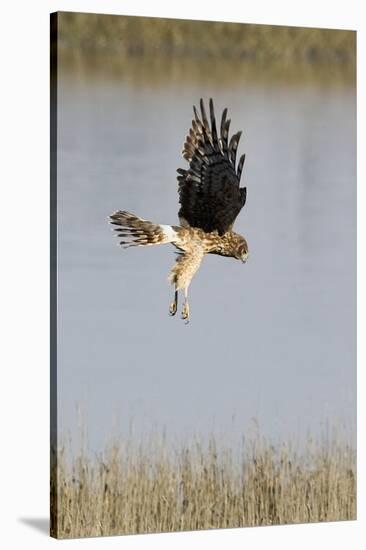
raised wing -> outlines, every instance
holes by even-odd
[[[219,138],[217,133],[213,101],[209,100],[210,125],[207,118],[202,98],[200,101],[201,119],[198,115],[197,110],[193,107],[195,117],[184,145],[183,156],[189,163],[189,170],[178,169],[178,181],[179,201],[181,206],[178,215],[182,226],[198,227],[207,232],[217,230],[220,235],[230,230],[235,220],[246,200],[246,187],[239,188],[240,180],[245,158],[242,154],[236,169],[236,154],[241,132],[234,134],[228,142],[230,120],[226,119],[227,111],[226,107],[222,114]]]

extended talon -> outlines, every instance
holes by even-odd
[[[182,312],[181,314],[181,318],[186,321],[186,324],[188,324],[190,319],[189,305],[188,302],[185,302],[183,306]]]
[[[174,295],[174,299],[170,305],[169,310],[169,314],[170,316],[174,316],[175,315],[177,311],[178,299],[178,291],[176,290]]]
[[[169,314],[170,316],[174,316],[176,314],[177,310],[177,302],[174,300],[170,305],[169,310]]]

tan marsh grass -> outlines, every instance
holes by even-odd
[[[69,538],[138,533],[155,533],[159,532],[327,521],[356,519],[356,462],[354,450],[346,444],[334,440],[330,443],[311,441],[300,451],[295,451],[291,444],[283,444],[276,448],[262,439],[245,443],[235,457],[229,448],[219,448],[213,436],[207,444],[197,441],[188,446],[183,446],[172,452],[161,437],[146,444],[134,445],[130,443],[112,445],[106,452],[94,459],[83,453],[68,462],[64,449],[58,454],[58,476],[53,463],[51,478],[51,535],[60,538]]]

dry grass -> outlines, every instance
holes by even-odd
[[[230,449],[218,449],[214,438],[206,445],[199,441],[171,452],[162,438],[137,447],[130,442],[112,446],[102,455],[93,460],[82,453],[68,465],[64,450],[58,454],[58,478],[53,465],[51,480],[51,535],[62,538],[219,528],[356,519],[356,476],[355,453],[349,446],[334,439],[330,443],[310,441],[301,452],[296,452],[289,443],[275,448],[261,439],[245,444],[234,458]]]
[[[61,12],[53,22],[52,44],[58,43],[58,53],[60,65],[80,74],[94,75],[99,78],[112,77],[122,81],[134,81],[139,85],[163,84],[195,82],[217,87],[226,87],[236,85],[247,86],[249,81],[266,85],[273,82],[288,83],[318,82],[326,84],[356,85],[356,33],[352,31],[295,27],[215,22]]]
[[[156,55],[172,57],[206,57],[244,59],[260,61],[281,59],[304,60],[310,62],[326,62],[355,63],[356,33],[351,31],[326,29],[233,23],[109,15],[61,12],[59,16],[59,32],[60,46],[68,48],[79,48],[89,52],[102,51],[110,53],[114,52],[121,56],[147,56],[153,59]]]

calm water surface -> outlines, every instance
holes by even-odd
[[[355,424],[356,369],[355,326],[356,316],[355,275],[356,188],[355,89],[339,86],[259,84],[249,81],[236,86],[167,81],[163,86],[138,85],[126,78],[96,78],[61,71],[59,84],[58,169],[59,248],[58,373],[60,434],[70,434],[75,445],[79,444],[80,426],[87,430],[90,449],[101,449],[115,431],[127,432],[132,419],[136,434],[163,428],[177,440],[208,431],[236,438],[252,429],[254,417],[265,437],[302,439],[309,432],[319,434],[330,421],[353,431]],[[116,209],[125,209],[157,222],[177,224],[178,202],[176,168],[186,166],[180,154],[192,115],[192,106],[201,96],[214,98],[218,117],[227,105],[233,131],[244,130],[238,153],[248,153],[243,176],[248,189],[246,206],[237,219],[235,230],[246,236],[251,253],[247,264],[214,256],[206,258],[190,289],[192,321],[187,327],[178,317],[170,318],[167,310],[173,294],[166,277],[175,259],[171,245],[120,250],[106,218]]]

